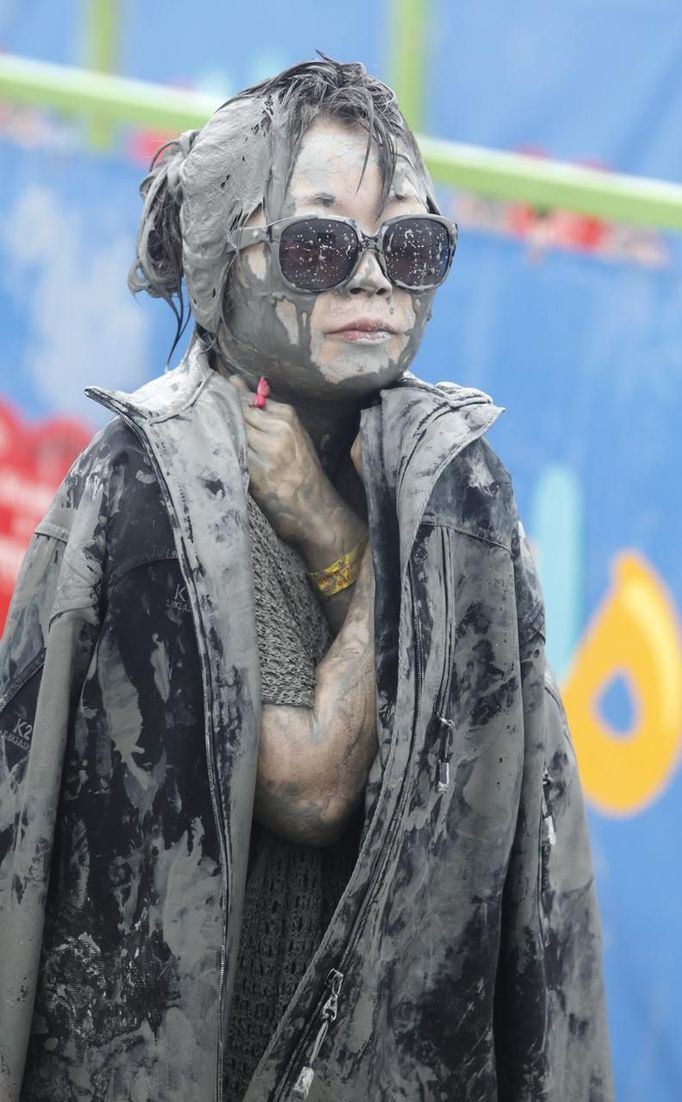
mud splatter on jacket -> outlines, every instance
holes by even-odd
[[[213,1102],[220,1094],[222,1051],[236,961],[256,772],[259,681],[245,495],[248,479],[239,397],[194,345],[184,365],[131,395],[91,391],[118,416],[77,460],[35,536],[19,578],[0,658],[0,1099]],[[379,752],[368,779],[361,854],[335,915],[251,1082],[247,1102],[278,1102],[307,1096],[310,1102],[507,1102],[607,1102],[612,1097],[603,1004],[598,922],[583,806],[565,714],[543,655],[543,605],[506,472],[483,438],[499,411],[477,390],[426,386],[410,376],[362,414],[363,446],[376,577]]]

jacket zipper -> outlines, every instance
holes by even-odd
[[[439,753],[435,781],[435,787],[438,794],[446,791],[450,784],[450,753],[451,741],[455,728],[454,722],[443,715],[448,698],[453,677],[452,661],[453,657],[452,637],[454,612],[450,607],[452,594],[451,585],[450,560],[446,543],[446,534],[442,526],[440,531],[442,558],[443,582],[444,620],[447,630],[443,668],[443,675],[434,707],[434,714],[440,729]]]
[[[412,614],[415,648],[415,718],[412,731],[407,765],[402,780],[397,806],[386,831],[377,862],[378,871],[368,885],[361,909],[355,921],[342,955],[341,966],[345,966],[356,944],[377,887],[381,882],[387,856],[406,798],[413,767],[412,754],[421,711],[423,671],[423,650],[421,628],[412,603]],[[221,903],[223,910],[223,937],[220,954],[219,1034],[217,1060],[216,1102],[222,1097],[224,985],[227,926],[226,908],[228,859],[225,834],[217,801],[212,742],[207,730],[205,738],[210,791],[214,818],[220,846],[223,876]],[[323,1018],[316,1037],[311,1065],[316,1057],[328,1031],[330,1021],[335,1020],[338,1010],[338,997],[344,973],[333,968],[327,975],[323,992],[288,1064],[274,1102],[281,1102],[293,1068],[309,1037],[317,1017]],[[169,510],[175,513],[167,486],[152,449],[143,431],[129,415],[95,388],[88,388],[87,394],[124,420],[140,440],[149,455]],[[307,1087],[302,1080],[301,1087],[305,1092],[301,1097],[307,1096],[314,1074],[312,1066],[307,1065]],[[418,445],[417,440],[404,466],[400,479],[401,484]],[[183,546],[182,563],[185,570],[185,580],[189,581],[191,574]],[[448,728],[443,735],[441,747],[445,746],[453,724],[440,718]],[[408,567],[412,593],[414,593],[414,573],[411,558]],[[202,680],[205,715],[208,715],[208,702],[205,685]],[[439,409],[433,411],[425,420],[424,424],[435,416],[447,411]],[[446,760],[442,777],[449,782],[449,767]],[[326,990],[331,993],[325,998]]]
[[[292,1091],[296,1097],[307,1098],[315,1074],[313,1065],[329,1029],[329,1024],[337,1018],[339,991],[345,975],[345,969],[359,939],[366,917],[378,888],[381,884],[392,842],[410,790],[409,782],[413,770],[412,753],[421,715],[423,674],[423,646],[421,624],[412,602],[412,617],[415,654],[415,710],[407,765],[402,780],[398,802],[387,828],[376,864],[376,871],[366,889],[363,901],[348,938],[337,969],[331,969],[326,978],[323,992],[291,1056],[281,1080],[281,1087],[274,1097],[274,1102],[282,1102],[293,1069],[299,1065],[304,1050],[315,1032],[308,1060],[301,1067]],[[408,567],[412,596],[415,590],[413,566],[410,559]],[[332,993],[325,999],[327,990]]]
[[[217,801],[213,749],[206,719],[210,713],[205,681],[202,676],[202,690],[205,720],[204,727],[209,785],[212,807],[220,848],[223,873],[220,900],[223,917],[223,935],[220,949],[219,972],[219,993],[218,1022],[219,1030],[217,1051],[216,1102],[220,1102],[223,1093],[222,1084],[224,1052],[224,1031],[223,1027],[224,1007],[224,981],[226,965],[227,909],[227,881],[228,859],[222,820]],[[156,474],[167,508],[172,515],[176,515],[170,494],[164,477],[152,448],[143,431],[131,417],[116,407],[110,406],[98,396],[97,400],[122,418],[140,441],[148,455]],[[193,590],[192,575],[182,542],[182,571],[190,594]],[[198,626],[195,618],[195,631]]]
[[[319,1017],[321,1021],[313,1043],[308,1063],[301,1068],[298,1078],[293,1088],[293,1094],[298,1097],[306,1098],[314,1077],[313,1066],[329,1028],[330,1023],[336,1020],[338,1009],[338,998],[344,977],[342,973],[335,969],[331,969],[325,983],[325,989],[331,993],[318,1009],[312,1019]]]
[[[449,720],[438,714],[437,719],[441,729],[441,733],[435,787],[437,792],[441,793],[449,789],[450,783],[450,760],[449,762],[451,740],[455,725],[453,721]]]
[[[556,831],[553,816],[550,809],[549,793],[552,782],[546,763],[543,767],[542,794],[542,817],[543,839],[551,848],[556,844]]]

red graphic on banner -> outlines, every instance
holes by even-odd
[[[538,207],[519,201],[509,201],[475,193],[461,192],[451,199],[450,212],[462,227],[527,241],[533,259],[540,259],[548,250],[556,249],[587,254],[609,262],[635,264],[651,268],[665,267],[672,262],[664,236],[655,229],[624,224],[564,209]],[[608,166],[594,160],[582,160],[575,163],[587,168],[608,171]],[[541,159],[548,155],[536,147],[522,147],[518,152]]]
[[[177,138],[177,132],[161,132],[141,130],[132,132],[126,146],[126,153],[135,162],[148,166],[155,155],[164,144]]]
[[[90,440],[92,431],[85,423],[66,417],[52,417],[35,424],[26,423],[6,402],[0,399],[0,633],[4,624],[12,592],[22,559],[35,527],[45,514],[57,489],[75,458]]]

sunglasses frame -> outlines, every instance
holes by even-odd
[[[417,293],[435,289],[443,283],[450,269],[455,254],[458,237],[458,228],[455,222],[439,214],[421,213],[396,216],[383,222],[376,234],[372,235],[365,234],[358,222],[354,219],[332,214],[296,215],[262,226],[237,228],[228,235],[228,244],[237,251],[262,243],[279,246],[282,234],[288,228],[297,223],[321,220],[340,222],[351,227],[355,233],[358,246],[358,254],[350,272],[343,280],[329,287],[309,290],[291,282],[282,271],[278,247],[275,252],[281,277],[288,286],[299,292],[313,295],[343,288],[354,276],[368,248],[374,252],[383,274],[395,286]],[[442,276],[437,282],[414,287],[392,278],[388,275],[383,247],[384,238],[389,229],[399,222],[420,219],[438,222],[447,228],[450,250],[447,266]]]

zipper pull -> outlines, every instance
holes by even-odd
[[[307,1097],[315,1075],[313,1067],[328,1031],[330,1023],[336,1020],[338,1009],[338,999],[344,976],[337,969],[331,969],[327,977],[325,986],[330,989],[330,994],[319,1011],[319,1015],[322,1019],[313,1043],[308,1063],[303,1066],[293,1087],[293,1095],[302,1098]]]
[[[338,1009],[338,1000],[344,977],[342,973],[335,969],[331,969],[326,978],[326,986],[330,988],[331,992],[328,998],[322,1007],[321,1014],[332,1021],[336,1020]]]
[[[449,762],[442,760],[438,762],[438,771],[436,789],[438,792],[442,792],[448,789],[450,781],[449,772]]]
[[[556,832],[553,817],[549,809],[548,796],[548,792],[552,782],[548,769],[544,765],[542,785],[543,785],[542,804],[543,836],[550,846],[554,846],[556,842]]]
[[[455,726],[454,722],[439,715],[437,717],[442,729],[439,758],[437,765],[436,784],[436,791],[440,793],[448,789],[450,784],[449,743],[451,733]]]
[[[319,1028],[311,1051],[310,1062],[302,1067],[293,1088],[293,1095],[300,1098],[307,1098],[315,1073],[313,1069],[313,1065],[316,1059],[329,1027],[329,1019],[324,1019]]]

